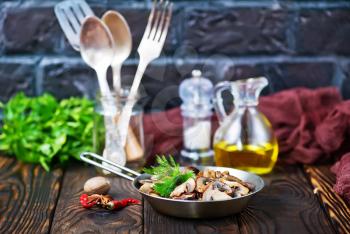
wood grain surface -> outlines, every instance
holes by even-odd
[[[51,233],[76,233],[74,234],[83,233],[142,233],[142,216],[143,210],[142,205],[136,205],[127,207],[119,211],[110,211],[98,208],[94,209],[85,209],[80,205],[79,200],[80,195],[83,193],[83,186],[86,180],[97,175],[96,171],[93,167],[74,165],[72,167],[68,168],[64,176],[63,185],[58,202],[52,226]],[[117,177],[110,177],[112,188],[109,194],[113,196],[114,199],[120,199],[130,197],[141,199],[141,198],[137,191],[132,188],[131,181]]]
[[[239,227],[241,233],[257,233],[261,234],[268,233],[298,234],[307,233],[334,233],[334,230],[325,213],[322,209],[309,184],[307,179],[301,169],[296,166],[277,166],[271,174],[263,176],[265,183],[265,187],[261,193],[254,197],[246,210],[242,214],[237,216]]]
[[[334,192],[332,188],[335,183],[335,175],[329,170],[329,166],[309,166],[305,167],[308,174],[311,182],[314,187],[314,193],[318,195],[324,207],[338,232],[341,233],[350,233],[350,207],[339,195]]]
[[[206,220],[186,219],[176,218],[162,215],[156,211],[145,200],[144,207],[144,233],[152,233],[156,234],[160,233],[173,234],[184,233],[188,234],[195,233],[206,233],[204,234],[213,233],[239,233],[239,229],[236,217],[234,216],[217,219]]]
[[[17,162],[14,158],[0,157],[0,233],[48,233],[52,220],[56,202],[58,197],[62,175],[62,170],[58,169],[48,173],[39,166],[29,165]]]
[[[253,197],[248,207],[241,214],[220,219],[202,220],[195,220],[175,218],[162,215],[158,213],[146,202],[141,205],[131,206],[119,211],[109,211],[101,209],[83,209],[79,203],[79,198],[83,191],[84,182],[98,173],[94,168],[79,164],[72,165],[64,173],[58,169],[48,173],[39,166],[22,164],[11,158],[0,157],[0,233],[157,233],[258,233],[294,233],[298,234],[307,233],[346,233],[349,229],[349,208],[331,189],[334,179],[326,168],[315,167],[307,168],[311,183],[302,169],[295,166],[277,166],[272,174],[263,176],[266,186],[260,193]],[[137,191],[132,188],[130,181],[117,177],[111,177],[112,187],[110,193],[116,200],[128,197],[141,198]],[[315,186],[319,199],[313,192]],[[324,203],[324,209],[320,202]]]

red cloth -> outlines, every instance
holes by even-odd
[[[350,203],[350,153],[347,153],[331,168],[332,172],[336,174],[337,178],[336,179],[336,183],[334,187],[334,189],[337,193],[343,197]]]
[[[163,112],[157,112],[150,114],[144,116],[144,128],[146,151],[147,149],[146,155],[148,155],[147,160],[147,164],[153,164],[156,155],[169,154],[177,154],[178,150],[182,148],[182,118],[180,108],[176,108]]]
[[[341,97],[336,88],[323,88],[315,90],[311,90],[304,88],[297,88],[280,92],[270,96],[260,98],[259,108],[267,117],[271,122],[279,143],[280,148],[280,152],[287,156],[286,161],[290,163],[297,163],[297,162],[309,164],[314,163],[319,160],[327,158],[329,153],[333,151],[328,150],[324,150],[319,142],[325,142],[329,145],[339,144],[333,141],[336,139],[327,134],[326,128],[332,127],[332,120],[325,123],[325,119],[335,106],[341,102]]]
[[[279,159],[291,164],[296,163],[310,164],[328,161],[336,161],[344,154],[350,151],[350,101],[343,101],[337,89],[331,87],[313,90],[302,88],[298,88],[284,91],[268,96],[260,98],[259,108],[267,117],[271,122],[278,140],[280,152],[284,157]],[[176,154],[182,146],[182,122],[181,113],[179,107],[168,111],[145,115],[144,120],[146,143],[151,150],[149,153],[152,157],[148,157],[148,163],[152,163],[154,158],[153,155],[160,154]],[[336,170],[337,178],[336,184],[334,188],[338,193],[345,196],[350,200],[350,159],[341,159],[342,171]],[[215,115],[213,118],[214,131],[218,124]]]

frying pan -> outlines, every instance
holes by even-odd
[[[261,177],[251,173],[240,170],[230,168],[209,166],[201,167],[196,167],[200,170],[209,169],[217,171],[228,171],[231,175],[235,176],[244,181],[255,185],[255,189],[247,195],[230,199],[217,201],[180,200],[170,199],[171,198],[156,197],[139,191],[140,186],[139,180],[150,179],[151,175],[147,174],[141,174],[128,168],[121,166],[106,159],[99,155],[89,152],[85,152],[80,155],[81,159],[86,162],[97,167],[104,169],[132,181],[133,186],[143,197],[152,207],[152,208],[160,213],[171,216],[185,218],[215,218],[227,216],[241,212],[248,204],[249,200],[264,187],[264,183]]]

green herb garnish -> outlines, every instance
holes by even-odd
[[[160,196],[165,197],[169,197],[171,193],[177,186],[186,181],[190,178],[196,177],[192,171],[185,172],[181,172],[179,164],[176,163],[172,156],[169,156],[168,161],[165,156],[157,156],[156,160],[159,166],[142,169],[146,173],[155,176],[159,182],[156,182],[153,188]]]
[[[4,115],[3,120],[3,125],[0,136],[0,150],[15,156],[22,161],[32,163],[39,163],[47,170],[56,163],[62,165],[66,164],[70,159],[74,158],[79,160],[79,154],[84,151],[92,151],[92,143],[93,117],[94,115],[93,102],[83,98],[71,98],[59,101],[49,94],[45,94],[39,97],[28,97],[21,92],[15,96],[7,103],[1,106]]]

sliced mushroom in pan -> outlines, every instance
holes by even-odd
[[[231,199],[232,197],[226,193],[219,190],[217,186],[212,183],[208,186],[208,187],[204,192],[202,197],[202,201],[211,201],[222,200]]]
[[[230,175],[228,171],[218,171],[207,169],[198,172],[195,168],[187,167],[182,169],[182,173],[194,172],[193,173],[192,177],[188,179],[184,182],[172,188],[165,197],[180,200],[194,200],[209,201],[226,200],[231,198],[240,197],[247,195],[254,190],[254,185],[244,181],[234,176]],[[161,178],[157,178],[153,176],[149,179],[139,180],[142,185],[139,189],[140,191],[153,196],[164,196],[159,192],[157,190],[158,186],[154,186],[162,180]]]
[[[216,189],[220,191],[220,192],[224,192],[229,195],[233,194],[233,191],[230,186],[222,182],[218,181],[214,181],[211,186],[214,188],[212,189]]]
[[[196,191],[200,193],[203,193],[206,189],[208,185],[209,182],[211,182],[211,179],[206,177],[197,177],[196,182]]]
[[[147,194],[149,194],[153,192],[153,185],[155,184],[151,183],[144,183],[139,189],[139,191],[143,192]]]
[[[196,198],[196,194],[194,192],[192,193],[185,193],[177,197],[173,197],[173,199],[184,200],[194,200]]]
[[[196,186],[196,183],[194,179],[192,177],[185,182],[175,188],[170,195],[170,197],[179,197],[181,194],[186,193],[192,193],[194,190]]]

